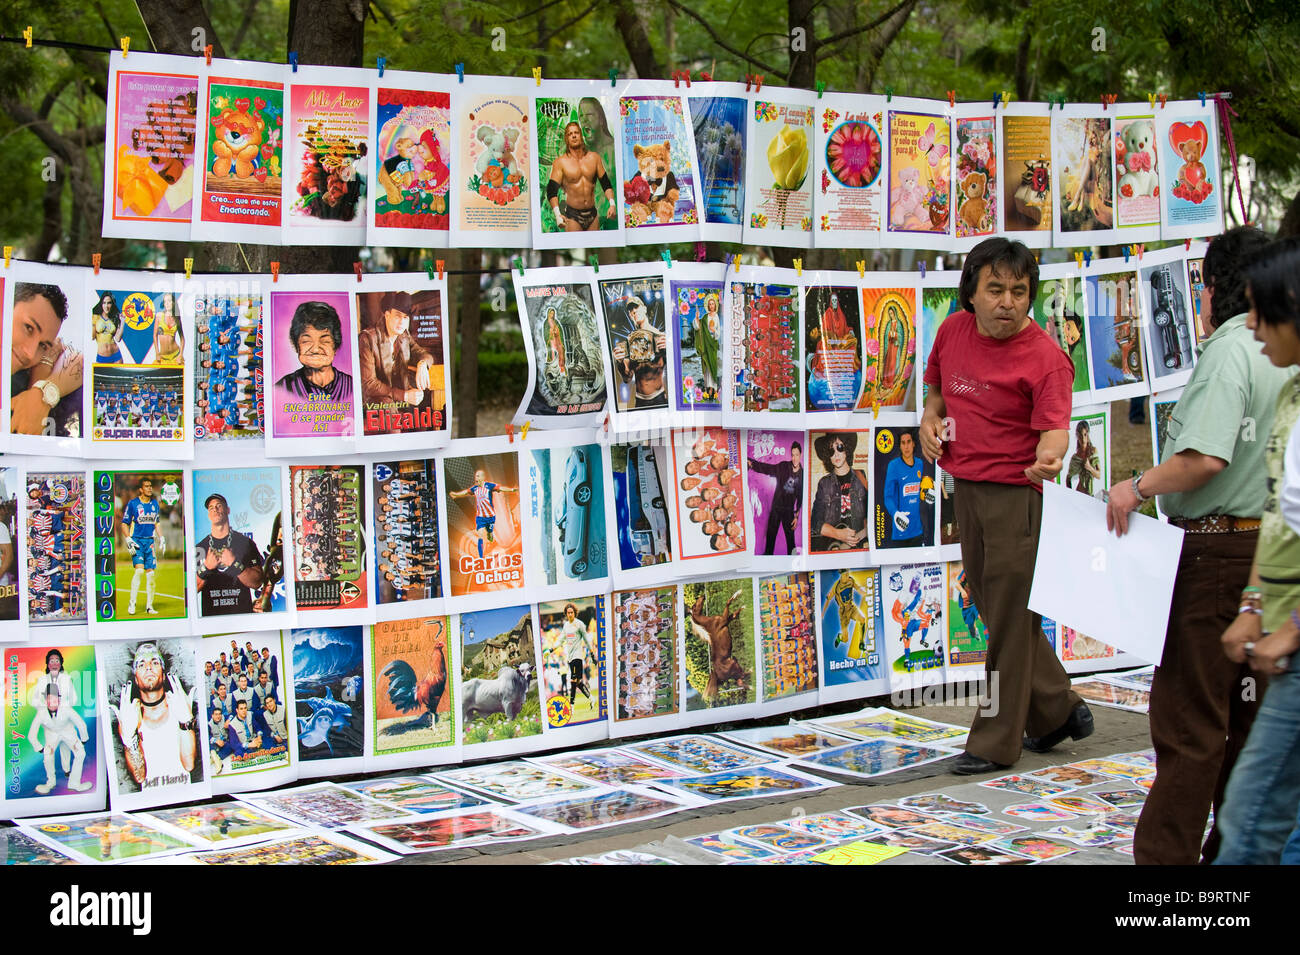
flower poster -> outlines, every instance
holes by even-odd
[[[971,248],[996,232],[996,198],[998,194],[998,142],[995,116],[981,103],[964,106],[959,113],[955,121],[953,154],[954,214],[953,218],[958,250]]]
[[[815,138],[814,125],[816,94],[794,90],[779,90],[780,102],[761,98],[751,101],[749,115],[749,143],[745,205],[744,240],[746,244],[764,244],[809,249],[813,243],[813,193],[812,152]]]
[[[816,115],[816,212],[815,245],[822,247],[874,247],[880,243],[883,204],[884,141],[882,133],[883,98],[876,96],[842,94],[825,96],[818,104]]]
[[[354,245],[365,242],[368,174],[369,88],[361,86],[339,84],[339,79],[352,74],[332,68],[304,66],[293,74],[289,89],[285,143],[288,151],[283,178],[283,201],[286,209],[284,241],[288,244]]]
[[[1052,240],[1052,160],[1050,104],[1012,104],[1005,105],[1001,123],[1001,176],[998,184],[1000,232],[1033,248],[1049,247]]]

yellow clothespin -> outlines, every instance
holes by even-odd
[[[1154,93],[1150,92],[1148,94],[1148,99],[1150,108],[1155,109],[1156,96]]]
[[[542,69],[539,65],[532,68],[533,77],[537,86],[540,86],[542,74]]]
[[[194,263],[194,259],[191,257],[185,257],[184,262],[185,276],[186,280],[190,280],[192,276],[192,271]]]
[[[865,277],[865,268],[866,264],[865,260],[857,260],[856,264],[859,274],[859,278],[862,279]]]
[[[1013,95],[1011,91],[1002,91],[1002,103],[1004,106],[1009,103],[1012,99]]]
[[[33,28],[29,25],[21,32],[24,39],[26,48],[31,49],[33,45]]]
[[[1076,251],[1074,255],[1078,266],[1081,270],[1083,266],[1083,251]]]
[[[531,421],[525,421],[521,429],[521,439],[526,440],[531,425]]]
[[[6,245],[3,248],[4,268],[9,268],[14,246]]]
[[[127,57],[129,51],[130,41],[130,36],[123,36],[120,40],[121,51],[124,59]]]
[[[797,258],[793,260],[793,265],[796,271],[797,276],[801,277],[802,273],[802,268],[803,262],[802,258]]]
[[[878,397],[873,397],[872,406],[873,422],[878,417],[880,406],[880,402]]]

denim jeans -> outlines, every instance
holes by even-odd
[[[1221,816],[1216,822],[1223,840],[1215,865],[1279,864],[1289,838],[1296,829],[1300,800],[1300,658],[1299,654],[1292,657],[1292,668],[1283,674],[1272,677],[1245,746],[1236,763],[1229,781]],[[1288,861],[1300,861],[1299,843],[1289,847]]]

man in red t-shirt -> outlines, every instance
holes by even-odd
[[[1036,559],[1042,507],[1041,484],[1059,474],[1068,445],[1074,364],[1028,316],[1038,283],[1037,261],[1022,243],[991,237],[975,247],[965,260],[959,292],[963,310],[948,316],[937,331],[924,374],[928,392],[920,433],[925,458],[936,461],[957,480],[956,506],[967,586],[990,635],[986,666],[991,706],[976,713],[965,751],[953,771],[967,775],[1004,769],[1017,761],[1023,748],[1044,752],[1067,737],[1082,739],[1093,731],[1092,713],[1072,689],[1062,666],[1042,632],[1040,616],[1026,607]]]

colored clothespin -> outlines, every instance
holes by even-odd
[[[707,252],[706,245],[702,242],[696,242],[696,246],[695,253],[697,262],[701,262],[705,260]]]
[[[1093,253],[1091,249],[1086,249],[1083,253],[1085,264],[1090,267],[1091,262]]]
[[[1002,100],[1002,92],[995,92],[993,100],[993,108],[996,109],[1000,104]]]
[[[295,51],[289,53],[289,62],[292,68],[292,71],[296,73],[298,69],[298,53]]]
[[[725,260],[727,269],[730,269],[733,265],[735,261],[736,257],[736,253],[726,253]]]
[[[185,278],[187,281],[191,279],[194,262],[193,257],[185,257],[184,262]]]
[[[924,280],[926,276],[926,264],[923,258],[918,263],[922,279]]]
[[[455,70],[458,76],[459,82],[463,84],[464,82],[464,63],[463,62],[455,64]]]
[[[816,86],[818,99],[821,99],[824,93],[826,86],[827,85],[825,81],[817,81]]]
[[[1002,103],[1004,106],[1011,102],[1013,98],[1013,94],[1011,91],[1007,91],[1003,90],[1002,93]]]
[[[872,406],[873,422],[878,417],[880,406],[880,402],[878,397],[873,397]]]
[[[616,86],[617,78],[618,74],[617,69],[611,67],[608,71],[611,87]]]
[[[667,249],[663,249],[660,254],[667,267],[671,269],[672,265],[671,251]]]
[[[523,260],[521,256],[516,256],[513,260],[513,264],[518,270],[522,277],[525,273],[525,268]]]
[[[610,416],[608,412],[607,412],[604,418],[603,425],[602,425],[604,433],[608,434],[609,430],[610,422]]]
[[[33,28],[29,25],[21,32],[24,39],[26,48],[31,49],[33,45]]]
[[[885,86],[885,93],[887,102],[892,101],[892,97],[894,92],[894,86]]]
[[[91,255],[93,270],[95,275],[99,274],[102,258],[102,253],[96,252]]]
[[[426,270],[428,278],[431,281],[435,280],[435,266],[433,260],[426,261]]]
[[[950,108],[955,108],[955,102],[956,90],[947,90],[947,96]]]
[[[1189,238],[1185,238],[1185,252],[1190,252],[1190,245],[1192,240]],[[7,253],[6,258],[7,260]]]
[[[529,431],[531,426],[531,422],[526,420],[523,424],[521,428],[520,434],[522,440],[526,440]]]
[[[542,68],[539,66],[533,66],[532,71],[536,86],[540,87],[542,75]]]
[[[1149,107],[1152,109],[1155,107],[1156,95],[1150,91],[1148,94]]]
[[[445,277],[445,260],[436,260],[436,265],[437,279],[440,281]]]
[[[381,79],[383,77],[386,65],[386,58],[381,56],[377,58],[377,63],[378,75]]]
[[[1159,94],[1159,98],[1161,109],[1165,108],[1167,102],[1168,96],[1167,94]]]
[[[9,269],[13,251],[13,246],[7,245],[3,247],[4,268]]]
[[[1126,264],[1129,260],[1130,256],[1131,246],[1127,245],[1122,246],[1122,251]]]
[[[128,56],[130,44],[130,36],[124,36],[120,38],[120,46],[124,60]],[[1202,102],[1204,98],[1202,95]]]
[[[764,81],[764,75],[760,74],[755,74],[754,78],[755,84],[755,93],[760,92]]]
[[[514,443],[514,427],[512,423],[506,423],[506,434],[510,443]]]
[[[1117,100],[1117,94],[1112,93],[1101,94],[1101,99],[1104,111],[1109,106]]]
[[[1076,261],[1076,263],[1081,270],[1083,267],[1083,251],[1076,251],[1074,254]]]
[[[362,264],[359,260],[353,263],[353,269],[358,283],[362,282]]]
[[[803,262],[802,258],[797,258],[792,260],[793,265],[796,271],[797,276],[801,277],[802,273],[802,268]]]
[[[1207,94],[1205,91],[1200,91],[1198,94],[1200,101],[1201,106],[1204,108]]]
[[[209,68],[211,64],[213,53],[213,44],[207,44],[204,49],[204,53],[206,64]]]
[[[270,267],[273,279],[273,283],[278,282],[278,278],[280,273],[280,261],[270,261]]]
[[[1139,244],[1134,247],[1136,251],[1139,262],[1142,258],[1145,250],[1145,244]]]
[[[865,278],[865,274],[866,260],[857,260],[856,264],[860,280]]]

